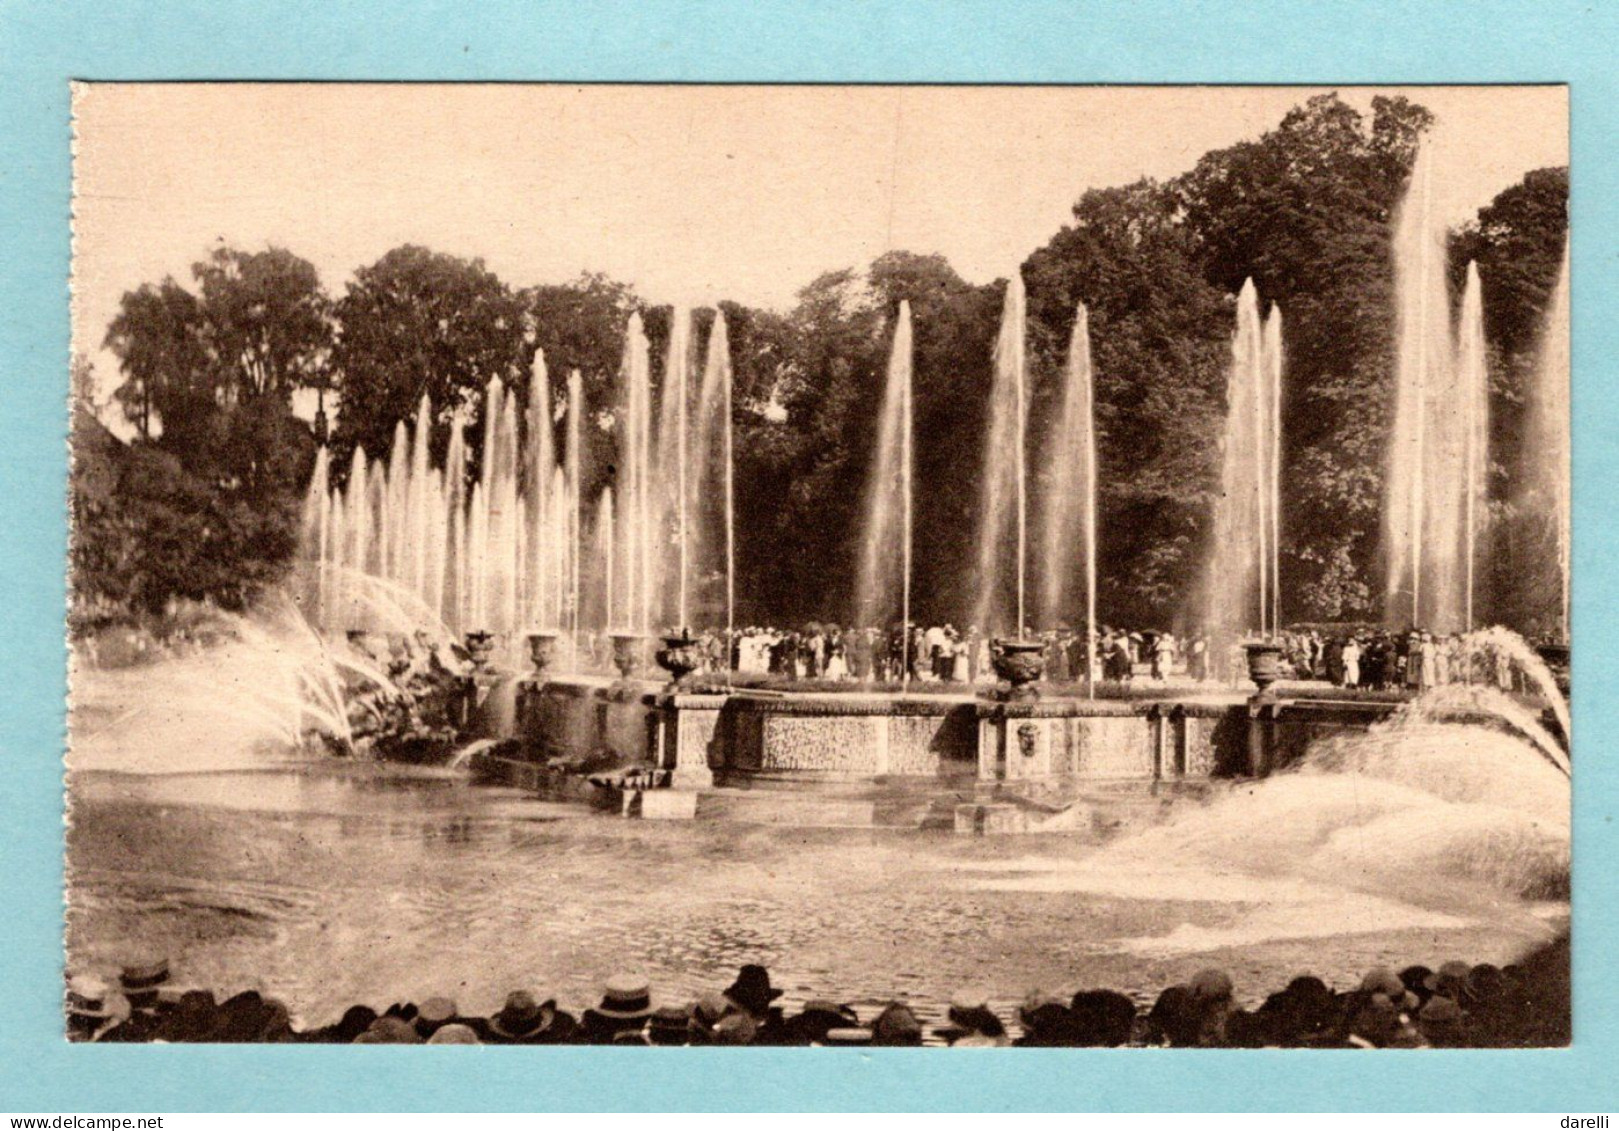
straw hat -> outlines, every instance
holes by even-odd
[[[648,1018],[651,1014],[650,984],[645,976],[633,974],[619,974],[608,979],[604,984],[601,1002],[592,1012],[603,1017],[615,1020],[640,1020]]]

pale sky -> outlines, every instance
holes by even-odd
[[[978,284],[1005,275],[1069,219],[1071,205],[1085,189],[1181,173],[1207,150],[1258,136],[1311,94],[1334,88],[1364,112],[1377,92],[1407,93],[1437,115],[1436,201],[1453,220],[1464,219],[1528,170],[1569,160],[1565,87],[808,87],[96,83],[76,86],[74,346],[94,356],[104,392],[118,382],[114,358],[98,348],[123,292],[170,275],[190,286],[189,266],[220,242],[251,251],[278,244],[311,261],[334,297],[357,269],[406,241],[484,261],[512,286],[565,281],[588,269],[631,283],[650,302],[711,303],[720,299],[784,309],[797,290],[826,270],[865,265],[888,249],[943,253],[965,278]]]

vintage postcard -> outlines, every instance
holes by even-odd
[[[74,1042],[817,1046],[978,1046],[1376,1049],[1547,1047],[1571,1042],[1569,98],[1566,86],[1295,87],[86,83],[75,85],[70,653],[64,1032]]]

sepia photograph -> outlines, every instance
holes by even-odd
[[[1569,87],[97,82],[74,83],[63,1030],[68,1042],[847,1047],[1022,1047],[1360,1050],[1565,1047],[1572,1041]]]

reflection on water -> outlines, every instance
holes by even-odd
[[[1390,897],[1348,902],[1319,884],[1216,885],[1164,866],[1159,884],[1113,874],[1125,864],[1067,834],[997,840],[871,830],[801,830],[731,824],[638,822],[534,800],[512,790],[472,787],[454,773],[328,762],[261,770],[146,776],[78,772],[71,777],[69,953],[75,966],[111,964],[133,949],[155,947],[171,955],[183,979],[224,990],[254,986],[284,998],[307,1023],[327,1020],[349,1005],[449,993],[470,1010],[493,1009],[509,989],[527,987],[579,1007],[593,1002],[603,978],[623,968],[645,968],[668,998],[724,986],[743,962],[764,962],[793,998],[829,994],[860,1003],[901,992],[937,1002],[964,983],[987,984],[999,1000],[1017,999],[1032,986],[1068,989],[1107,984],[1146,997],[1212,960],[1227,965],[1252,997],[1305,969],[1345,982],[1374,962],[1508,959],[1548,930],[1526,907],[1482,917],[1420,908]]]

